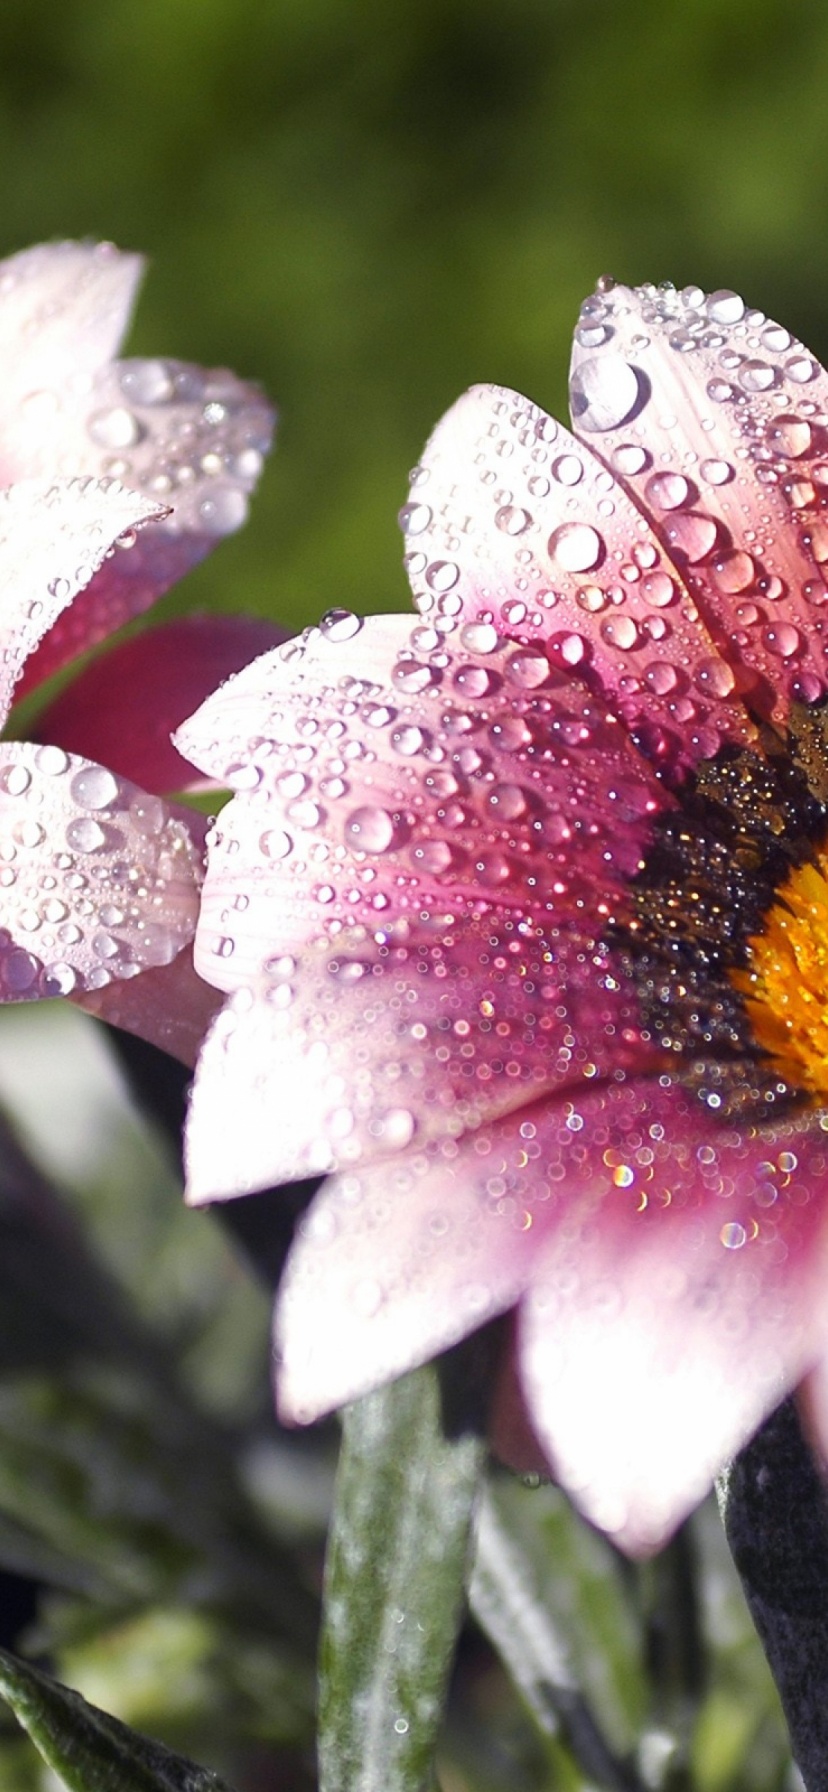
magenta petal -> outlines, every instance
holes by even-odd
[[[282,630],[263,619],[237,615],[192,615],[155,628],[122,642],[88,665],[38,719],[38,737],[109,766],[113,771],[157,793],[183,788],[193,781],[193,768],[174,748],[169,737],[193,710],[230,675],[285,638]]]
[[[53,622],[88,582],[109,553],[127,553],[117,539],[157,514],[160,506],[107,480],[77,479],[64,482],[22,481],[0,492],[0,716],[0,725],[6,719],[22,666]]]
[[[144,970],[169,963],[194,936],[202,868],[203,818],[169,810],[163,802],[99,766],[51,746],[5,741],[0,749],[0,1002],[100,989],[116,978],[129,979]]]
[[[589,1517],[632,1553],[655,1549],[706,1491],[715,1473],[804,1372],[822,1347],[825,1328],[821,1313],[828,1238],[822,1197],[828,1165],[828,1143],[812,1114],[778,1127],[734,1132],[709,1119],[690,1095],[656,1083],[595,1092],[577,1105],[580,1127],[570,1158],[569,1214],[536,1257],[520,1320],[521,1376],[530,1414],[556,1474]]]
[[[0,372],[4,402],[0,419],[0,486],[49,473],[66,477],[76,473],[102,471],[92,464],[64,466],[60,451],[63,445],[62,407],[67,393],[87,385],[118,350],[130,317],[143,265],[141,257],[119,253],[112,245],[65,242],[33,247],[0,263]]]
[[[186,947],[167,965],[144,970],[140,976],[126,981],[120,980],[73,998],[78,1006],[102,1020],[152,1043],[188,1065],[193,1065],[220,1003],[220,996],[197,976],[193,967],[191,948]]]
[[[426,447],[401,519],[407,542],[406,562],[418,608],[433,627],[461,629],[461,640],[487,625],[513,640],[543,641],[552,663],[581,677],[606,697],[651,756],[670,769],[685,769],[727,742],[742,742],[752,735],[733,674],[700,618],[679,568],[621,485],[590,449],[521,395],[498,387],[476,387],[462,397],[438,425]]]
[[[89,392],[64,394],[61,413],[62,443],[47,436],[49,452],[42,461],[69,471],[104,473],[153,498],[169,515],[138,536],[129,553],[122,553],[101,569],[84,597],[49,634],[26,673],[26,688],[43,680],[72,657],[102,639],[143,610],[242,524],[272,436],[273,414],[260,391],[224,370],[207,371],[179,361],[125,361],[103,369]]]
[[[824,627],[828,538],[824,507],[828,490],[822,418],[828,406],[828,374],[790,334],[730,292],[616,287],[595,294],[584,304],[572,348],[571,397],[575,431],[614,472],[648,516],[661,548],[678,560],[695,603],[755,712],[784,719],[791,698],[812,701],[828,689]]]

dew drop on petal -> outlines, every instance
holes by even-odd
[[[742,550],[735,550],[714,558],[711,567],[711,576],[716,587],[723,595],[739,593],[746,590],[753,584],[756,574],[755,566],[751,556]]]
[[[333,642],[350,641],[361,629],[363,625],[362,620],[358,615],[346,609],[334,608],[325,613],[319,624],[319,630],[325,638]]]
[[[639,407],[641,396],[640,376],[634,367],[617,354],[611,353],[586,360],[576,368],[570,382],[570,402],[575,427],[590,433],[598,433],[615,429],[631,417]]]
[[[707,316],[713,321],[722,324],[732,324],[740,321],[744,315],[745,309],[744,301],[738,294],[727,289],[721,289],[714,292],[708,297],[706,305]]]
[[[72,797],[84,807],[95,810],[110,807],[116,800],[119,793],[119,785],[113,774],[105,768],[92,765],[85,767],[74,775],[70,786]]]
[[[561,525],[553,533],[548,542],[549,554],[568,572],[588,571],[596,567],[604,556],[604,543],[598,532],[589,524],[573,522]]]
[[[688,481],[681,475],[670,472],[660,472],[650,477],[644,489],[646,500],[663,511],[671,511],[679,508],[687,502],[690,492]]]
[[[292,837],[285,831],[281,829],[270,829],[262,833],[259,842],[260,847],[265,856],[275,860],[285,859],[291,852],[293,845]]]
[[[394,841],[396,829],[393,816],[385,809],[374,805],[365,805],[352,812],[345,825],[345,839],[348,844],[359,851],[380,854],[388,850]]]

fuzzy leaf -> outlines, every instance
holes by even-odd
[[[324,1792],[420,1792],[434,1785],[432,1759],[456,1638],[462,1616],[472,1514],[482,1461],[482,1446],[470,1432],[448,1437],[442,1425],[438,1370],[430,1364],[347,1409],[326,1575],[326,1620],[322,1638],[320,1709],[320,1786]]]
[[[46,1762],[62,1780],[68,1792],[232,1792],[232,1788],[216,1774],[172,1753],[86,1702],[81,1696],[4,1651],[0,1651],[0,1690]]]

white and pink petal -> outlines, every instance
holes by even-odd
[[[390,937],[352,928],[293,957],[274,939],[266,990],[240,989],[217,1019],[204,1048],[195,1081],[187,1130],[188,1198],[196,1204],[339,1168],[386,1160],[390,1175],[401,1152],[448,1140],[566,1088],[579,1092],[597,1078],[663,1063],[640,1026],[636,998],[606,953],[570,930],[564,938],[492,913],[454,921],[433,917]]]
[[[79,478],[65,481],[24,480],[0,491],[0,726],[6,719],[24,663],[64,610],[90,582],[107,557],[128,552],[119,542],[132,538],[138,526],[157,519],[164,505],[122,487],[115,480]]]
[[[606,282],[583,306],[574,339],[570,387],[574,430],[643,509],[662,548],[675,560],[713,638],[755,714],[784,721],[791,699],[813,701],[828,689],[828,374],[788,332],[728,290],[705,295],[700,288],[628,287]]]
[[[9,741],[0,744],[0,1001],[81,993],[171,962],[193,937],[202,871],[203,818],[177,811],[106,769],[53,746]]]
[[[58,413],[28,462],[31,474],[47,468],[65,477],[82,472],[115,479],[154,502],[159,519],[100,571],[79,603],[56,625],[26,672],[26,686],[37,684],[78,653],[95,644],[148,607],[246,519],[249,496],[257,482],[272,435],[273,413],[260,391],[223,369],[208,371],[179,361],[125,361],[106,367],[80,392],[72,385],[59,395]]]
[[[604,926],[614,907],[623,907],[628,878],[637,870],[656,814],[671,802],[612,715],[579,684],[552,670],[543,650],[491,643],[486,652],[448,643],[426,655],[408,618],[388,616],[336,623],[351,634],[337,640],[323,627],[287,644],[228,682],[177,735],[178,748],[207,774],[240,792],[215,824],[196,952],[200,973],[225,990],[258,984],[272,954],[298,952],[314,938],[334,943],[343,927],[360,925],[374,932],[476,910],[546,923],[574,916],[579,930]]]
[[[443,417],[426,446],[401,517],[407,543],[406,562],[417,606],[435,631],[458,631],[468,643],[487,627],[517,642],[542,641],[553,665],[576,674],[606,698],[651,757],[667,769],[680,772],[726,743],[744,742],[753,732],[739,698],[738,680],[705,626],[676,562],[615,475],[590,450],[529,400],[502,387],[474,387]]]
[[[567,1222],[547,1238],[532,1265],[531,1285],[519,1313],[519,1371],[532,1423],[556,1474],[586,1514],[632,1554],[657,1548],[706,1492],[715,1474],[815,1361],[823,1347],[822,1291],[828,1266],[828,1232],[822,1196],[828,1164],[828,1142],[816,1116],[809,1112],[774,1128],[728,1129],[703,1113],[694,1097],[665,1081],[597,1090],[579,1108],[584,1143],[582,1167],[570,1170]]]

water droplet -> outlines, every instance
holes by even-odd
[[[610,353],[584,361],[573,373],[570,383],[570,405],[576,429],[597,433],[617,428],[638,410],[643,394],[643,376],[618,354]]]
[[[427,530],[432,520],[432,512],[429,506],[418,502],[407,503],[400,511],[398,520],[403,533],[407,536],[415,536]]]
[[[682,553],[690,564],[695,564],[705,558],[715,546],[718,535],[717,525],[714,519],[700,512],[680,512],[671,516],[666,532],[671,546],[674,550]]]
[[[671,511],[679,508],[687,502],[690,494],[689,483],[682,475],[666,471],[654,475],[646,482],[645,495],[648,501],[664,511]]]
[[[699,469],[700,475],[707,483],[717,487],[730,482],[735,475],[733,467],[726,461],[719,459],[709,459],[702,462]]]
[[[66,840],[70,848],[84,852],[95,852],[105,844],[105,833],[98,823],[89,816],[71,821],[66,828]]]
[[[487,803],[498,818],[507,821],[513,821],[521,818],[527,813],[528,805],[526,794],[518,784],[502,783],[494,786],[488,794]]]
[[[59,747],[47,744],[38,748],[35,754],[35,763],[39,771],[47,776],[55,776],[63,774],[67,770],[69,763],[68,755]]]
[[[798,630],[792,625],[783,622],[767,628],[763,634],[763,638],[769,650],[781,658],[786,659],[793,657],[802,647],[802,639]]]
[[[714,322],[721,324],[732,324],[741,320],[745,311],[744,301],[738,294],[727,289],[719,289],[707,298],[706,309],[708,317]]]
[[[332,608],[324,614],[319,623],[320,633],[327,639],[336,643],[350,640],[359,633],[363,625],[362,617],[346,609]]]
[[[397,830],[394,818],[387,810],[374,805],[365,805],[352,812],[345,825],[344,833],[347,844],[358,851],[381,855],[393,844]]]
[[[597,531],[588,524],[574,522],[564,524],[557,528],[549,539],[548,547],[550,555],[555,558],[563,569],[569,572],[592,571],[604,557],[604,543]]]
[[[576,455],[570,453],[558,457],[552,466],[552,472],[556,480],[561,484],[567,487],[571,487],[579,483],[583,476],[583,465],[581,461]]]
[[[645,600],[655,608],[664,608],[669,606],[674,600],[677,588],[671,576],[662,569],[646,574],[640,583],[640,590]]]
[[[819,372],[819,367],[811,358],[805,355],[797,355],[785,363],[785,374],[797,384],[805,384],[816,378]]]
[[[711,574],[713,582],[718,590],[725,595],[745,591],[754,583],[756,572],[755,566],[751,556],[742,550],[735,550],[716,557],[711,566]]]
[[[109,410],[95,413],[89,418],[88,431],[93,441],[100,446],[112,449],[125,449],[138,443],[144,433],[136,417],[125,407],[115,407]]]
[[[530,513],[522,508],[511,505],[501,506],[495,515],[495,524],[502,532],[515,537],[523,533],[531,526],[533,519]]]
[[[749,392],[762,392],[770,390],[773,386],[779,383],[779,374],[773,366],[760,360],[752,360],[748,359],[741,363],[738,374],[739,383],[743,389]]]
[[[73,798],[83,807],[96,810],[110,807],[117,799],[119,792],[118,781],[110,771],[103,767],[88,765],[75,774],[71,781],[70,787]]]
[[[792,458],[798,458],[809,451],[812,441],[812,429],[807,420],[792,414],[783,414],[773,418],[768,425],[766,431],[766,438],[769,445],[775,452]]]
[[[428,566],[425,577],[428,585],[434,593],[442,594],[451,590],[459,579],[459,569],[455,562],[441,560],[433,562]]]
[[[632,649],[639,641],[639,634],[637,625],[633,618],[625,615],[612,616],[600,624],[600,631],[603,638],[609,645],[625,651]]]
[[[14,796],[23,795],[28,789],[31,783],[31,775],[27,768],[21,764],[12,764],[0,769],[0,787],[8,794]]]
[[[737,1222],[726,1222],[722,1227],[720,1233],[721,1242],[725,1248],[731,1250],[741,1248],[747,1240],[747,1233],[745,1227]]]
[[[546,654],[541,647],[534,648],[528,647],[519,649],[514,653],[508,663],[509,674],[521,685],[529,689],[536,689],[546,681],[550,672],[550,664]]]
[[[674,666],[667,662],[655,661],[648,666],[645,676],[647,683],[656,695],[663,696],[674,690],[678,682],[678,675]]]
[[[649,458],[644,449],[634,444],[623,444],[614,450],[612,458],[614,466],[621,475],[631,477],[644,471],[649,463]]]
[[[460,639],[463,645],[468,651],[486,654],[492,652],[497,648],[499,640],[497,631],[491,623],[480,621],[465,624],[460,633]],[[525,605],[521,607],[525,616]]]
[[[262,833],[259,840],[259,846],[265,856],[275,860],[285,859],[292,851],[293,843],[292,837],[285,831],[281,829],[270,829]]]
[[[149,405],[168,402],[174,396],[174,384],[170,371],[164,362],[156,359],[126,363],[120,372],[120,386],[126,397],[136,404]]]
[[[701,690],[719,699],[729,696],[735,688],[735,677],[733,671],[724,661],[718,659],[700,660],[695,672],[695,682]]]
[[[210,489],[209,495],[202,498],[198,506],[198,514],[201,524],[210,534],[223,535],[238,530],[246,520],[249,506],[246,494],[236,486],[217,486]]]

